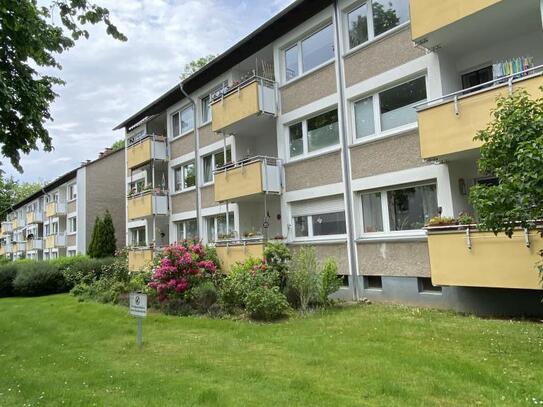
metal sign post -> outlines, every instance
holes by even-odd
[[[136,293],[130,293],[129,298],[129,311],[130,315],[135,316],[137,321],[137,334],[136,341],[139,347],[143,342],[143,318],[145,318],[147,314],[147,294]]]

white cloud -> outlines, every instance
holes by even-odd
[[[90,27],[90,40],[82,40],[71,50],[59,56],[63,69],[55,73],[67,82],[66,86],[56,88],[59,97],[51,108],[54,121],[46,125],[53,139],[54,151],[49,153],[39,151],[23,157],[21,161],[25,172],[21,176],[11,167],[6,159],[2,160],[4,170],[9,174],[24,180],[52,179],[78,165],[82,161],[96,158],[99,152],[124,136],[122,131],[112,132],[113,127],[137,111],[174,85],[185,64],[201,56],[221,53],[289,4],[293,0],[255,0],[251,1],[219,0],[133,0],[129,1],[107,0],[95,0],[101,5],[109,8],[113,21],[128,38],[127,43],[118,42],[105,34],[103,26]]]

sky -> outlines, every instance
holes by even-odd
[[[21,175],[9,164],[9,160],[2,159],[2,166],[7,175],[22,181],[41,182],[50,181],[76,167],[83,161],[97,158],[99,152],[124,136],[123,130],[111,131],[115,126],[174,86],[187,63],[202,56],[221,53],[244,37],[294,0],[94,0],[93,2],[109,9],[112,21],[128,38],[128,42],[120,42],[106,35],[103,24],[89,28],[90,38],[80,40],[75,47],[57,57],[63,68],[55,73],[66,81],[66,85],[55,88],[58,97],[50,108],[54,121],[45,124],[53,140],[54,151],[48,153],[40,150],[23,156],[21,162],[24,171]],[[50,3],[44,0],[39,3]]]

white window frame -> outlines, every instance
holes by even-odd
[[[338,213],[342,211],[327,211],[317,214],[310,214],[306,215],[302,214],[300,215],[292,216],[292,223],[293,241],[304,241],[327,240],[331,240],[344,239],[347,237],[347,233],[343,234],[321,235],[314,235],[313,226],[313,216],[319,216],[329,214]],[[308,232],[308,236],[296,236],[295,223],[295,218],[300,217],[307,217]],[[345,224],[347,221],[347,216],[345,213]]]
[[[351,116],[352,140],[350,141],[354,144],[362,144],[383,138],[399,134],[418,128],[418,120],[393,128],[383,131],[381,129],[380,93],[384,92],[412,81],[422,78],[424,78],[426,93],[428,100],[428,75],[424,73],[408,77],[387,85],[387,86],[374,91],[357,97],[352,100],[350,108]],[[356,115],[356,103],[368,98],[372,98],[374,129],[374,133],[370,135],[358,138],[357,136]]]
[[[138,226],[129,229],[130,233],[130,245],[133,247],[146,247],[148,246],[147,239],[147,227],[145,226]],[[144,238],[145,246],[140,246],[136,244],[139,242],[139,236],[140,232],[144,234]],[[136,243],[133,238],[135,231],[138,236],[137,235]]]
[[[227,87],[228,85],[228,80],[224,80],[218,85],[212,88],[209,92],[205,94],[200,97],[200,110],[201,108],[200,117],[200,126],[206,125],[212,122],[211,96],[217,92]],[[210,112],[208,120],[204,121],[204,114],[205,110],[204,107],[204,103],[203,103],[206,98],[209,98],[209,102]]]
[[[77,187],[75,183],[74,184],[70,184],[68,187],[68,202],[75,201],[77,198]]]
[[[346,53],[355,52],[373,42],[392,33],[397,31],[410,24],[410,13],[408,20],[380,34],[375,35],[373,16],[373,0],[360,0],[350,5],[343,10],[342,22],[344,29],[344,42],[346,50]],[[351,47],[349,35],[349,22],[348,15],[363,5],[367,3],[367,12],[366,17],[368,25],[368,38],[366,41]]]
[[[68,234],[71,235],[76,234],[77,232],[77,216],[67,217],[67,222]],[[75,222],[75,229],[72,228],[72,222]]]
[[[194,221],[196,221],[196,218],[189,218],[191,219],[186,219],[179,221],[175,222],[176,228],[176,238],[177,242],[183,241],[187,239],[187,222]],[[179,235],[180,226],[182,226],[182,227],[183,233],[182,231],[183,236],[181,238]]]
[[[57,221],[53,222],[51,222],[50,227],[50,235],[59,235],[59,222]]]
[[[360,218],[360,223],[359,238],[375,238],[391,236],[399,237],[406,236],[426,236],[425,230],[421,229],[416,229],[396,231],[390,229],[390,216],[388,208],[388,192],[392,191],[432,185],[436,186],[436,199],[439,204],[438,184],[436,180],[428,180],[420,182],[391,186],[384,189],[373,190],[369,191],[360,191],[358,195]],[[383,231],[377,232],[364,232],[364,220],[362,200],[362,194],[380,193]]]
[[[313,72],[327,65],[335,60],[335,56],[324,62],[310,69],[304,71],[303,64],[302,42],[303,42],[319,32],[331,26],[332,26],[332,33],[334,32],[333,21],[327,20],[313,29],[307,34],[283,47],[281,51],[282,67],[282,78],[285,83],[289,83]],[[286,52],[294,47],[297,47],[297,56],[298,74],[287,80],[286,57]],[[337,52],[334,40],[334,54]]]
[[[206,224],[205,225],[205,231],[207,242],[210,243],[219,241],[218,230],[218,217],[227,214],[225,213],[220,213],[205,217]],[[235,216],[236,216],[234,211],[229,211],[227,216],[232,216],[232,223],[229,222],[228,225],[234,233],[236,232],[235,227]],[[208,224],[212,219],[214,223],[214,232],[215,236],[212,237],[208,236]]]
[[[197,107],[192,104],[189,104],[182,107],[170,115],[170,120],[172,132],[172,139],[176,139],[180,137],[184,136],[193,132],[196,125],[194,122],[192,128],[189,129],[183,132],[182,129],[182,124],[181,117],[182,113],[189,109],[193,108],[194,109]],[[174,130],[173,125],[173,117],[175,116],[178,115],[179,117],[179,134],[173,134]]]
[[[224,153],[224,149],[220,149],[201,157],[201,161],[202,177],[202,186],[206,186],[213,185],[215,180],[214,177],[215,163],[216,163],[215,159],[215,155],[217,154]],[[212,164],[211,162],[212,168],[212,180],[206,182],[204,178],[205,178],[205,171],[204,160],[211,156],[212,158]],[[232,159],[232,154],[231,145],[227,146],[227,151],[230,151],[230,155]],[[225,164],[227,163],[226,158],[225,156]]]
[[[184,187],[185,179],[185,166],[189,165],[192,163],[194,166],[195,162],[193,158],[192,160],[187,161],[172,168],[173,172],[173,184],[174,194],[179,193],[191,191],[196,189],[196,184],[197,180],[195,178],[195,185],[190,187]],[[176,173],[179,169],[181,173],[181,184],[179,189],[177,189],[176,174]]]
[[[333,106],[333,107],[311,115],[300,120],[294,121],[288,124],[285,124],[286,130],[286,156],[288,157],[288,161],[294,161],[303,159],[328,153],[336,150],[340,148],[341,138],[339,134],[340,130],[339,123],[339,112],[337,106]],[[310,152],[308,150],[308,130],[307,121],[324,114],[331,112],[334,110],[338,111],[338,143],[327,147]],[[302,136],[303,150],[302,154],[291,156],[290,153],[290,127],[298,124],[302,122]]]

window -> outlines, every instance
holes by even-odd
[[[194,106],[190,105],[182,110],[173,114],[172,117],[172,127],[173,137],[175,137],[186,133],[194,129]]]
[[[44,236],[49,236],[50,234],[50,226],[51,225],[47,224],[45,225],[44,226]]]
[[[370,290],[382,290],[382,277],[380,276],[364,276],[363,278],[364,284],[364,288]]]
[[[208,217],[206,218],[207,230],[207,238],[209,242],[227,239],[233,237],[234,231],[234,214],[229,212],[228,227],[228,232],[227,230],[226,219],[226,215],[224,214]]]
[[[471,87],[485,83],[493,80],[493,73],[492,66],[489,66],[461,75],[462,85],[462,89],[466,89]]]
[[[51,224],[51,234],[53,235],[57,235],[59,231],[58,224],[59,223],[55,222]]]
[[[132,246],[141,247],[146,246],[146,231],[144,225],[143,227],[139,227],[130,229],[131,241]]]
[[[219,168],[232,161],[231,154],[231,150],[228,146],[226,153],[226,163],[224,157],[224,149],[219,152],[208,155],[203,158],[203,165],[204,183],[211,183],[214,179],[213,175],[213,171]]]
[[[347,13],[349,48],[353,48],[404,23],[409,20],[409,0],[369,0]]]
[[[195,176],[194,162],[191,162],[174,169],[174,173],[175,191],[181,191],[186,190],[195,186],[196,181]]]
[[[442,288],[439,286],[434,286],[432,283],[431,278],[424,277],[424,278],[420,277],[418,278],[417,279],[418,285],[418,289],[420,293],[431,293],[438,294],[442,292]]]
[[[76,251],[74,250],[68,250],[67,253],[68,257],[74,257],[76,255]]]
[[[430,218],[436,215],[438,211],[436,185],[430,184],[385,191],[387,192],[375,192],[362,194],[362,220],[363,226],[362,230],[364,234],[369,233],[384,232],[407,231],[419,230],[425,225]]]
[[[354,103],[354,109],[356,137],[360,139],[408,124],[417,122],[417,115],[414,105],[423,102],[426,98],[426,88],[425,77],[419,77],[419,78],[409,81],[381,92],[377,94],[360,100]]]
[[[325,63],[334,58],[334,43],[333,28],[331,24],[314,33],[285,50],[284,56],[285,68],[285,78],[287,81],[300,75],[300,72],[304,73]]]
[[[295,237],[299,238],[308,237],[319,236],[342,235],[346,233],[345,213],[343,212],[338,212],[301,216],[294,217],[294,221]]]
[[[68,218],[68,232],[71,233],[75,233],[77,230],[77,218],[75,217],[70,217],[72,218]]]
[[[177,223],[177,241],[192,240],[198,240],[197,224],[196,219],[190,219]]]
[[[290,157],[298,156],[316,151],[339,144],[339,137],[337,109],[333,110],[293,125],[289,126],[289,153]]]
[[[68,187],[68,198],[71,202],[71,200],[75,200],[77,197],[77,188],[75,184],[73,184]]]
[[[225,81],[210,91],[208,95],[207,95],[201,99],[202,118],[202,123],[206,123],[212,120],[212,116],[211,101],[214,95],[215,95],[219,92],[223,92],[221,91],[228,86],[228,81]]]

